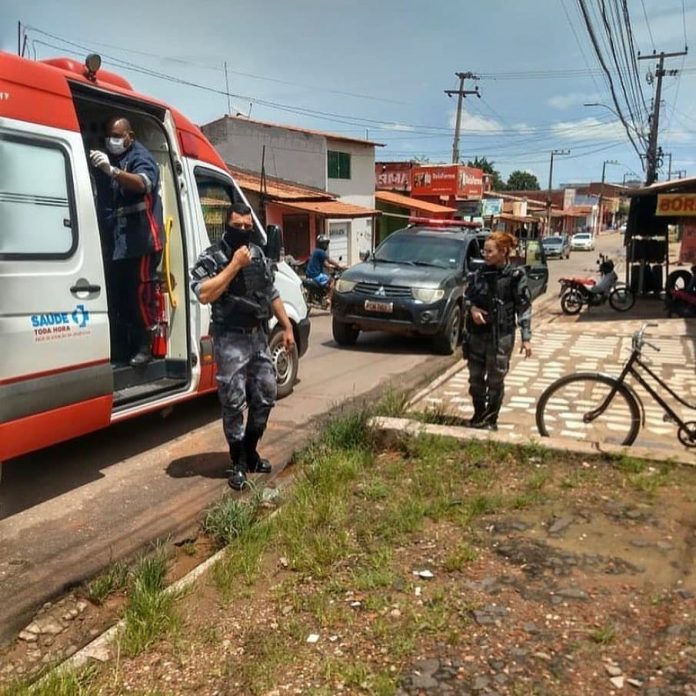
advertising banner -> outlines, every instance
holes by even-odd
[[[412,168],[412,164],[408,162],[395,162],[393,163],[377,163],[375,166],[376,188],[384,190],[391,190],[403,192],[408,192],[410,187],[410,173]]]
[[[660,216],[690,217],[696,217],[696,194],[692,193],[678,194],[659,194],[657,204],[655,215]]]
[[[486,198],[482,200],[482,213],[481,213],[483,217],[495,216],[500,215],[503,211],[503,199],[497,198]]]
[[[411,171],[411,196],[450,196],[465,199],[481,199],[483,192],[483,170],[457,165],[441,165],[437,166],[416,166]]]

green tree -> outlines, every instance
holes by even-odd
[[[515,170],[509,175],[507,183],[507,189],[511,191],[522,190],[540,190],[540,186],[536,176],[530,172],[519,170]]]
[[[495,191],[505,191],[506,186],[500,175],[499,171],[494,166],[494,162],[488,161],[486,157],[480,157],[476,156],[473,160],[469,160],[466,166],[480,169],[491,176],[492,182],[492,189]]]

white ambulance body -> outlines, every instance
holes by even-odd
[[[0,462],[215,389],[209,307],[200,305],[189,289],[188,275],[200,252],[223,233],[224,213],[231,203],[246,200],[219,156],[195,125],[165,103],[135,93],[127,82],[116,75],[67,59],[33,62],[0,51]],[[109,265],[105,259],[95,200],[94,173],[86,155],[91,148],[103,149],[104,125],[113,114],[128,117],[139,141],[149,149],[160,167],[166,243],[161,267],[163,348],[161,357],[140,370],[112,360],[113,326],[106,290]],[[307,350],[309,323],[299,279],[285,263],[279,261],[275,280],[296,334],[298,351],[289,356],[283,349],[278,328],[271,325],[270,341],[282,396],[292,391],[299,356]],[[258,243],[265,244],[266,235],[256,219]]]

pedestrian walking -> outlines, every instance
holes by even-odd
[[[473,273],[465,290],[466,310],[466,327],[463,345],[464,358],[468,360],[470,392],[475,412],[467,424],[471,427],[497,431],[497,423],[504,396],[504,379],[509,369],[510,359],[514,348],[516,325],[520,327],[522,343],[521,351],[527,357],[532,356],[531,339],[531,297],[524,268],[510,265],[510,256],[517,244],[515,237],[509,233],[495,232],[488,236],[484,245],[484,265]]]
[[[191,288],[202,304],[212,304],[211,332],[213,336],[219,398],[222,406],[222,420],[231,460],[231,475],[228,482],[234,490],[241,490],[247,484],[247,472],[270,473],[272,465],[258,454],[257,447],[265,429],[277,395],[276,376],[268,345],[268,320],[274,314],[283,330],[283,345],[289,352],[295,343],[293,330],[274,282],[272,267],[261,248],[250,242],[253,221],[250,208],[246,204],[237,203],[229,209],[224,233],[220,241],[201,254],[191,272]],[[243,410],[248,405],[246,428],[243,419]]]

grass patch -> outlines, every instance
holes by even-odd
[[[616,636],[616,631],[614,625],[608,624],[594,630],[589,633],[590,640],[599,645],[607,646],[613,643]]]
[[[100,605],[112,594],[126,588],[129,577],[129,567],[123,562],[116,562],[110,566],[106,571],[98,576],[88,583],[85,589],[87,598],[95,604]]]
[[[202,524],[203,531],[211,537],[219,548],[226,546],[250,529],[256,519],[260,497],[253,494],[250,499],[239,500],[231,497],[224,497],[210,508],[205,514]]]
[[[173,632],[179,625],[180,621],[175,610],[176,595],[169,593],[164,593],[167,568],[167,559],[163,547],[157,546],[153,553],[143,558],[133,572],[128,597],[128,604],[124,615],[125,625],[118,638],[119,648],[127,656],[135,656],[152,645],[164,636]]]
[[[1,696],[93,696],[97,693],[92,687],[97,671],[96,666],[89,666],[79,671],[64,669],[54,670],[31,685],[23,684],[18,682],[4,688]]]
[[[443,563],[444,570],[449,573],[463,570],[466,566],[476,560],[478,556],[478,552],[468,543],[462,542],[446,557]]]

